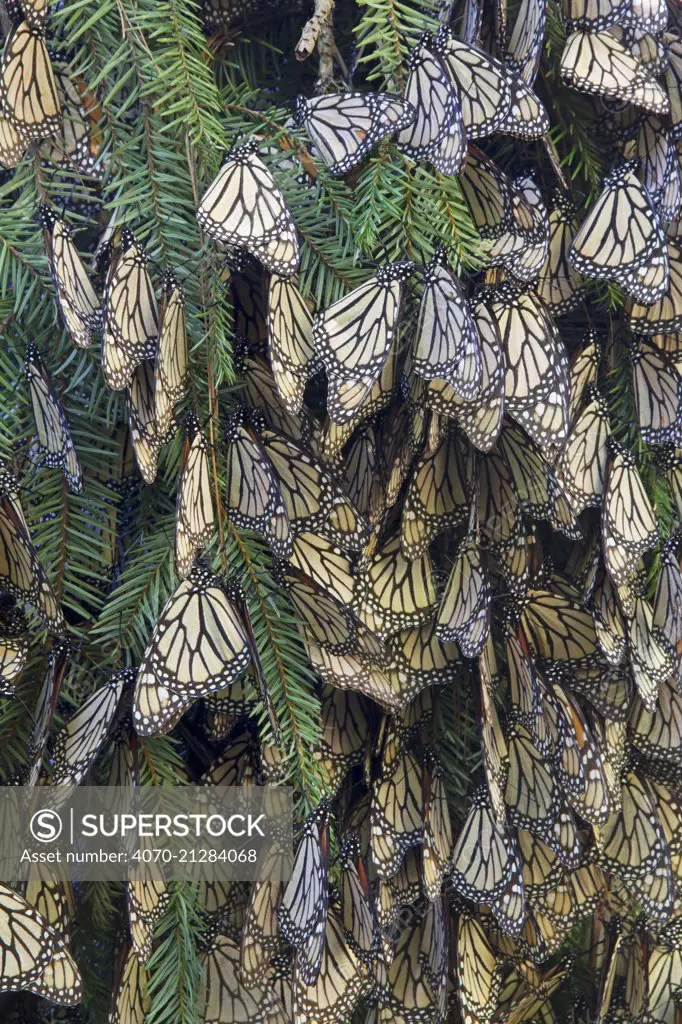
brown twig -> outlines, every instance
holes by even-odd
[[[315,10],[313,15],[305,25],[295,50],[296,60],[302,61],[308,58],[315,48],[323,28],[327,22],[331,22],[331,16],[334,6],[334,0],[315,0]]]
[[[569,187],[560,165],[560,159],[555,145],[549,136],[545,134],[543,141],[545,148],[555,174],[564,190],[569,192]]]

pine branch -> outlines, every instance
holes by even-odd
[[[146,1018],[147,1024],[201,1024],[202,1019],[199,1000],[202,972],[198,951],[198,944],[205,926],[205,921],[198,905],[198,885],[190,883],[175,883],[170,886],[170,899],[155,928],[155,937],[158,943],[148,963],[149,987],[152,1003],[150,1011]]]

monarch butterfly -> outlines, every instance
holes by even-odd
[[[211,935],[209,948],[203,959],[204,980],[199,1005],[203,1005],[203,1019],[206,1024],[218,1024],[222,1020],[241,1021],[251,1021],[255,1024],[264,1024],[268,1020],[283,1020],[286,1016],[270,981],[248,988],[239,981],[239,946],[229,935]]]
[[[669,442],[682,446],[682,378],[671,355],[660,348],[650,339],[642,338],[632,354],[633,387],[641,437],[648,444],[659,444]]]
[[[573,32],[579,30],[594,32],[601,32],[615,25],[622,23],[622,18],[629,6],[629,0],[599,0],[595,3],[587,0],[562,0],[562,11],[566,20],[568,31]]]
[[[491,903],[490,909],[502,934],[518,940],[529,912],[526,900],[520,861],[517,856],[512,872],[505,888],[501,895]]]
[[[114,720],[124,689],[131,688],[135,678],[134,670],[124,669],[113,673],[108,682],[89,697],[55,736],[51,757],[52,785],[78,785],[85,776],[98,754]]]
[[[371,827],[370,842],[373,860],[380,878],[390,878],[398,869],[408,849],[422,842],[423,826],[422,803],[423,767],[410,752],[403,750],[391,770],[376,782],[373,790],[370,814]]]
[[[70,942],[72,928],[76,915],[73,886],[67,879],[63,879],[57,874],[48,880],[34,877],[28,879],[24,895],[28,903],[36,909],[60,939],[66,943]]]
[[[322,693],[320,721],[321,721],[321,739],[314,749],[314,758],[321,762],[330,779],[332,791],[338,786],[351,768],[363,760],[366,739],[364,722],[366,711],[366,707],[361,695],[324,685]]]
[[[633,709],[631,716],[632,742],[644,754],[653,758],[662,758],[673,761],[677,758],[682,747],[682,698],[676,689],[673,678],[669,678],[658,684],[658,703],[654,710],[647,709],[643,703]]]
[[[310,375],[314,352],[312,324],[312,315],[295,282],[272,273],[269,281],[267,305],[267,331],[272,372],[279,393],[286,409],[294,416],[300,411],[307,380]]]
[[[280,944],[277,914],[283,887],[280,877],[284,853],[275,841],[268,852],[263,864],[263,878],[253,882],[245,915],[240,947],[240,976],[244,984],[248,987],[264,982],[269,965]]]
[[[510,820],[513,824],[539,835],[546,841],[558,817],[562,802],[561,791],[556,778],[537,748],[525,726],[515,722],[507,737],[509,756],[509,770],[505,795]]]
[[[162,315],[158,353],[154,371],[154,412],[159,436],[165,438],[173,428],[175,407],[185,397],[189,376],[184,294],[172,272],[167,271],[164,281],[165,302]]]
[[[371,520],[372,516],[372,503],[376,493],[378,476],[380,469],[380,457],[377,433],[372,425],[364,424],[353,435],[346,452],[343,469],[343,480],[348,498],[361,515]]]
[[[317,353],[326,367],[328,378],[327,406],[330,417],[335,423],[343,424],[349,421],[365,401],[387,360],[398,322],[404,288],[416,265],[411,262],[399,262],[385,265],[371,278],[313,318],[313,336]]]
[[[356,429],[390,405],[396,387],[398,362],[395,342],[390,348],[387,359],[378,378],[369,390],[366,398],[352,418],[342,424],[336,423],[328,416],[319,436],[319,450],[326,462],[332,463],[340,461],[342,451]],[[401,410],[400,406],[393,415],[398,416]],[[388,437],[392,436],[388,430],[384,430]]]
[[[665,838],[670,850],[671,854],[677,858],[682,848],[682,807],[678,793],[660,780],[649,778],[646,782],[647,789],[658,816]],[[679,861],[676,874],[679,874]]]
[[[159,436],[155,414],[153,385],[154,365],[151,360],[146,359],[135,368],[127,395],[129,429],[136,462],[140,473],[145,483],[151,485],[156,479],[158,456],[162,442]]]
[[[245,359],[244,366],[245,392],[249,405],[257,409],[262,415],[270,428],[298,443],[306,443],[310,440],[312,432],[312,424],[304,408],[294,415],[288,410],[279,394],[275,380],[268,364],[260,359]]]
[[[39,612],[50,632],[62,636],[66,630],[63,614],[48,578],[38,559],[19,500],[19,482],[0,463],[0,587],[21,602],[32,604]]]
[[[595,587],[592,603],[592,611],[598,643],[603,655],[610,664],[615,665],[621,664],[625,656],[627,648],[626,626],[618,603],[617,592],[612,583],[608,573],[604,572]]]
[[[572,426],[566,445],[561,454],[556,466],[557,479],[564,489],[574,514],[579,514],[584,508],[601,504],[606,473],[607,453],[606,441],[609,434],[608,408],[604,399],[593,386],[589,385],[586,392],[587,402]]]
[[[142,1024],[150,1010],[152,1004],[148,989],[148,978],[146,968],[140,962],[132,946],[125,956],[120,974],[114,1005],[109,1018],[109,1024]]]
[[[413,560],[427,555],[429,542],[441,532],[464,521],[469,512],[469,471],[466,451],[460,440],[453,431],[447,431],[433,452],[425,452],[416,462],[410,478],[403,507],[400,538],[401,549],[407,559]]]
[[[497,233],[486,253],[487,260],[491,266],[502,266],[509,270],[512,276],[525,280],[534,276],[534,264],[539,266],[541,262],[536,251],[545,247],[546,231],[544,212],[537,209],[537,196],[534,191],[529,196],[529,190],[520,186],[517,182],[509,181],[510,205],[508,226]]]
[[[632,0],[631,4],[625,9],[621,22],[622,26],[627,26],[633,29],[640,35],[644,33],[656,36],[665,29],[668,23],[668,13],[666,5],[659,0]]]
[[[501,434],[497,448],[503,457],[511,473],[511,481],[522,509],[533,518],[548,520],[555,529],[575,538],[580,536],[572,511],[568,506],[567,500],[554,474],[547,466],[539,450],[520,428],[511,423]]]
[[[29,642],[26,619],[21,611],[15,607],[0,609],[0,697],[9,698],[14,696],[16,682],[25,667],[29,649]]]
[[[529,732],[535,744],[543,755],[549,757],[554,753],[554,743],[557,737],[550,731],[545,710],[549,698],[536,671],[522,635],[518,637],[510,630],[506,638],[507,673],[509,680],[509,693],[511,702],[510,721],[521,723]]]
[[[307,985],[313,985],[317,979],[321,967],[323,942],[318,941],[325,933],[328,909],[329,807],[327,801],[322,801],[303,825],[293,865],[291,877],[282,895],[278,913],[280,931],[287,940],[298,949],[297,970]],[[305,955],[308,950],[312,951],[312,957]]]
[[[578,591],[569,584],[561,580],[562,590],[548,590],[536,585],[529,588],[516,611],[524,636],[535,656],[546,662],[565,662],[567,669],[591,668],[598,659],[597,640],[592,615],[582,607]]]
[[[0,977],[0,992],[28,988],[64,1004],[73,1003],[76,995],[80,998],[80,978],[63,942],[38,911],[19,894],[0,882],[0,916],[3,922],[2,959],[2,973]],[[69,981],[71,986],[62,987],[60,983]]]
[[[668,243],[668,250],[670,269],[670,281],[668,289],[660,300],[651,305],[642,304],[636,301],[626,305],[630,327],[634,332],[645,335],[672,334],[682,331],[682,251],[672,239]]]
[[[459,102],[466,134],[469,139],[479,138],[503,129],[512,104],[512,77],[501,63],[477,47],[453,38],[448,28],[442,25],[434,40],[433,51],[442,61],[452,81]]]
[[[412,695],[414,687],[404,686],[396,673],[368,660],[359,651],[346,654],[337,654],[311,642],[308,638],[304,638],[309,661],[317,675],[328,685],[350,691],[356,691],[369,697],[382,708],[391,713],[396,712]]]
[[[461,659],[459,649],[456,644],[441,641],[436,632],[436,620],[421,626],[402,631],[387,640],[386,646],[387,654],[386,671],[392,680],[396,674],[401,696],[406,702],[408,695],[415,696],[418,691],[431,685],[444,685],[456,678],[461,668]]]
[[[660,566],[653,606],[653,624],[676,654],[679,649],[678,645],[682,639],[682,616],[680,612],[682,605],[682,571],[675,555],[675,549],[680,537],[673,532],[661,548],[660,558]]]
[[[210,237],[224,244],[250,252],[268,271],[288,278],[297,271],[299,260],[299,246],[294,223],[285,201],[270,172],[257,154],[257,141],[250,139],[230,150],[217,177],[205,194],[197,211],[197,217],[201,226]]]
[[[294,443],[270,431],[264,430],[261,435],[263,447],[274,468],[279,483],[291,530],[295,535],[329,529],[329,520],[335,507],[343,506],[350,516],[349,525],[359,537],[343,538],[341,543],[352,542],[354,548],[367,539],[367,527],[322,464],[310,454]]]
[[[291,563],[299,569],[344,605],[351,605],[355,586],[355,577],[350,559],[321,533],[300,533],[294,541]]]
[[[483,302],[475,302],[472,311],[481,344],[481,388],[477,397],[468,401],[461,399],[450,385],[440,380],[431,381],[423,399],[430,408],[444,417],[456,419],[460,426],[471,442],[479,451],[488,452],[495,444],[501,431],[505,405],[504,386],[505,372],[504,359],[497,324]]]
[[[370,963],[376,959],[379,950],[380,936],[374,900],[358,835],[350,829],[345,835],[341,844],[340,859],[342,869],[341,880],[341,911],[340,918],[343,925],[346,940],[360,961]]]
[[[308,642],[323,648],[333,655],[359,654],[380,660],[386,657],[382,641],[356,617],[353,612],[294,566],[286,562],[278,562],[274,568],[274,580],[288,593],[297,614],[299,629]]]
[[[487,1019],[496,1009],[502,982],[502,969],[498,962],[487,935],[479,921],[470,913],[462,911],[458,914],[456,937],[456,972],[459,999],[465,1015],[475,1019]]]
[[[19,985],[9,979],[9,988],[21,987],[42,996],[61,1006],[76,1006],[83,1000],[83,987],[79,970],[65,942],[47,926],[42,916],[38,913],[38,918],[51,936],[53,944],[52,953],[46,966],[36,977],[26,981],[24,985]],[[4,956],[5,966],[9,958],[26,962],[32,938],[35,942],[35,923],[24,913],[13,927],[11,922],[8,929],[10,939],[17,939],[15,948],[8,941]],[[20,930],[18,935],[12,936],[12,927]],[[26,927],[30,921],[31,928]]]
[[[682,78],[682,46],[678,35],[666,31],[662,36],[664,51],[667,58],[667,66],[664,70],[666,88],[670,101],[670,124],[676,138],[679,132],[679,126],[682,121],[682,94],[681,90]]]
[[[506,49],[505,64],[510,70],[513,76],[519,76],[526,85],[531,85],[537,76],[544,37],[547,7],[543,0],[524,0],[519,8]]]
[[[634,882],[648,874],[659,864],[667,848],[662,830],[650,798],[642,782],[632,770],[624,774],[621,784],[621,807],[613,812],[603,825],[593,825],[594,832],[602,866],[627,882]]]
[[[59,98],[62,109],[62,122],[56,134],[40,144],[40,158],[57,166],[76,169],[80,174],[95,177],[102,177],[98,166],[103,144],[103,133],[102,128],[103,110],[96,96],[80,77],[70,78],[66,67],[54,66]]]
[[[349,1019],[355,1007],[362,998],[370,994],[374,987],[372,970],[359,959],[347,941],[337,909],[331,908],[326,921],[326,927],[323,935],[320,969],[316,981],[309,985],[300,971],[297,958],[294,973],[294,997],[297,1011],[307,1019],[314,1020],[322,1024],[334,1024],[340,1020]]]
[[[626,143],[624,157],[639,159],[643,182],[648,191],[652,203],[663,222],[675,221],[680,211],[680,168],[679,159],[673,140],[658,118],[650,115],[642,120],[635,138]]]
[[[527,247],[522,248],[511,269],[513,276],[520,281],[530,281],[537,277],[544,264],[549,252],[550,228],[547,211],[543,198],[537,183],[531,174],[527,174],[516,179],[514,183],[532,213],[534,226],[532,238]]]
[[[461,398],[472,399],[479,393],[481,382],[481,348],[477,327],[460,283],[449,269],[445,250],[439,245],[431,262],[425,267],[423,276],[424,286],[415,338],[412,362],[412,371],[428,380],[436,378],[447,382]]]
[[[8,12],[13,19],[18,18],[23,18],[37,31],[43,31],[49,11],[51,0],[8,0],[7,6]]]
[[[422,895],[422,886],[420,872],[420,855],[417,847],[412,847],[406,855],[397,873],[387,880],[378,879],[376,909],[382,932],[386,935],[397,923],[401,907],[416,902]],[[384,939],[383,947],[392,957],[396,942],[387,943]]]
[[[432,757],[425,765],[424,776],[425,799],[423,817],[423,849],[422,868],[424,891],[430,902],[439,899],[444,879],[449,872],[451,866],[453,847],[453,836],[445,788],[443,767]]]
[[[16,167],[24,156],[29,144],[28,140],[19,135],[8,118],[0,114],[0,165],[8,170]]]
[[[489,550],[496,558],[501,550],[515,542],[523,529],[523,521],[519,498],[513,483],[511,472],[506,462],[498,451],[494,451],[480,462],[478,480],[478,521],[480,532]]]
[[[498,324],[506,360],[505,397],[507,413],[521,425],[544,454],[563,446],[568,431],[568,373],[566,352],[553,320],[532,293],[504,285],[495,291],[493,302],[489,307]]]
[[[459,177],[462,193],[467,204],[472,218],[481,237],[494,242],[508,235],[514,224],[512,209],[514,188],[509,178],[484,154],[477,147],[469,146],[467,158]],[[529,210],[528,228],[532,227],[532,217]],[[524,244],[529,239],[523,238],[519,244]]]
[[[635,596],[633,612],[627,617],[628,633],[628,652],[634,681],[640,696],[647,710],[653,712],[656,707],[659,686],[671,675],[674,669],[674,662],[668,647],[660,643],[657,631],[653,627],[653,611],[648,601],[640,596]]]
[[[671,106],[665,92],[641,63],[628,52],[626,48],[607,32],[575,31],[567,38],[561,58],[560,74],[567,84],[583,92],[632,104],[654,113],[667,113]]]
[[[436,605],[436,594],[432,574],[432,566],[427,549],[420,557],[413,560],[406,559],[402,553],[399,534],[394,534],[374,555],[357,582],[353,606],[360,618],[377,634],[389,634],[425,623],[431,619]]]
[[[235,336],[240,346],[242,342],[247,343],[249,352],[264,357],[267,353],[267,327],[266,323],[268,308],[267,274],[258,262],[243,250],[234,250],[226,258],[226,266],[229,272],[230,294],[233,310]]]
[[[602,509],[602,541],[605,565],[615,586],[620,587],[628,583],[635,572],[641,556],[655,544],[658,538],[658,530],[654,512],[641,479],[632,453],[619,444],[612,436],[607,441],[610,458]]]
[[[126,904],[131,937],[134,951],[141,963],[147,963],[152,953],[154,928],[169,904],[170,894],[164,881],[146,877],[147,869],[142,868],[141,876],[130,880],[126,886]],[[140,843],[140,850],[149,849],[152,845],[142,839]]]
[[[390,93],[350,92],[343,94],[330,94],[309,99],[303,96],[297,98],[295,109],[295,122],[299,128],[304,128],[310,138],[315,150],[327,166],[332,175],[343,176],[364,159],[371,150],[385,137],[407,128],[415,120],[416,112],[412,104]]]
[[[52,63],[41,31],[32,26],[28,21],[23,21],[12,28],[6,40],[0,66],[0,104],[4,115],[21,138],[29,142],[48,138],[59,129],[62,119],[61,103]]]
[[[446,1008],[446,976],[448,960],[448,946],[446,924],[441,900],[434,903],[429,903],[423,915],[415,913],[400,933],[395,953],[389,968],[386,1010],[395,1020],[410,1020],[443,1019]]]
[[[254,752],[253,737],[246,729],[238,727],[230,737],[230,742],[227,748],[209,767],[200,779],[201,784],[213,786],[242,786],[253,772],[254,762]]]
[[[196,556],[209,541],[213,533],[214,521],[214,512],[210,477],[207,439],[193,413],[186,422],[187,438],[184,463],[178,485],[176,515],[175,560],[178,573],[184,577],[189,575]]]
[[[517,835],[519,852],[522,864],[522,874],[524,887],[529,903],[534,905],[540,897],[551,892],[554,888],[563,883],[565,878],[565,871],[560,859],[555,851],[541,839],[532,833],[519,828]]]
[[[480,697],[478,707],[484,772],[487,785],[487,792],[493,817],[496,823],[504,830],[506,822],[506,806],[504,802],[504,792],[508,767],[508,752],[505,738],[501,728],[494,700],[497,678],[497,667],[492,639],[490,633],[478,660],[479,686],[477,693]]]
[[[542,299],[550,313],[556,316],[564,315],[576,307],[583,298],[585,287],[581,276],[569,260],[570,249],[579,228],[577,209],[570,195],[562,190],[556,190],[548,217],[549,227],[549,246],[547,256],[539,272],[536,287],[537,294]]]
[[[409,54],[407,64],[409,73],[405,91],[405,99],[412,104],[416,112],[416,116],[412,124],[401,131],[397,139],[398,147],[414,160],[431,162],[437,170],[446,175],[456,175],[460,169],[466,154],[467,144],[462,115],[453,85],[439,60],[430,51],[433,44],[433,37],[426,32]]]
[[[473,793],[469,812],[454,848],[452,886],[466,898],[475,902],[489,904],[503,895],[511,878],[520,873],[521,868],[517,849],[505,827],[496,821],[488,798],[483,787],[479,786]]]
[[[498,131],[527,138],[540,138],[549,127],[546,115],[537,99],[523,82],[513,77],[501,62],[477,47],[453,38],[449,29],[442,25],[435,37],[433,51],[440,58],[456,89],[466,133],[469,138],[477,138]]]
[[[237,526],[262,533],[275,554],[281,557],[290,557],[293,551],[291,529],[278,477],[258,435],[248,421],[246,409],[239,409],[233,414],[227,428],[226,467],[226,508],[229,517]]]
[[[457,643],[465,657],[474,658],[480,654],[486,642],[490,627],[490,591],[485,562],[475,538],[467,537],[460,545],[438,613],[436,633],[441,640]]]
[[[44,230],[46,248],[51,274],[63,320],[74,343],[79,348],[88,348],[91,342],[91,332],[102,327],[102,315],[100,304],[72,238],[70,228],[44,203],[40,208],[40,215]]]
[[[240,676],[250,661],[249,649],[242,625],[217,578],[204,566],[197,563],[187,579],[183,581],[167,602],[158,620],[139,666],[134,699],[134,726],[139,735],[151,735],[169,730],[176,714],[187,707],[192,701],[212,691],[223,689]]]
[[[544,108],[530,88],[519,78],[512,76],[511,81],[511,101],[510,108],[500,131],[506,134],[528,140],[538,139],[543,137],[549,129],[550,125],[549,119]]]
[[[602,825],[610,813],[610,802],[602,756],[599,746],[588,725],[580,706],[561,686],[554,685],[551,690],[562,720],[562,738],[560,742],[559,757],[554,759],[558,777],[568,801],[588,821]]]
[[[592,329],[588,328],[584,337],[584,345],[576,353],[571,363],[569,375],[569,422],[572,424],[582,403],[585,389],[588,385],[596,385],[601,357],[601,347],[598,337]]]
[[[661,299],[669,287],[669,264],[667,243],[647,188],[638,181],[633,169],[634,161],[627,161],[612,171],[604,180],[604,189],[574,239],[568,257],[579,273],[589,277],[614,280],[636,301],[649,305]]]
[[[31,448],[31,455],[38,465],[62,469],[70,491],[79,493],[84,489],[81,469],[71,436],[68,421],[56,395],[51,379],[43,363],[38,348],[32,343],[27,343],[26,349],[25,369],[36,428],[37,436]]]
[[[355,553],[365,550],[370,540],[370,526],[366,519],[361,515],[356,507],[340,488],[336,488],[336,494],[333,507],[324,529],[327,535],[344,550]]]
[[[26,776],[26,784],[32,786],[38,784],[44,752],[60,694],[73,651],[73,646],[68,639],[62,638],[57,640],[47,656],[47,663],[41,688],[39,692],[34,716],[27,744],[29,761]]]
[[[106,383],[113,390],[121,390],[130,385],[135,369],[143,360],[155,358],[159,332],[159,320],[156,300],[147,269],[148,255],[137,243],[130,229],[123,228],[120,248],[113,255],[107,275],[104,304],[105,311],[103,345],[103,370]]]

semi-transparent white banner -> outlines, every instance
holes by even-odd
[[[0,787],[0,881],[11,882],[37,877],[92,881],[149,880],[220,881],[288,878],[292,860],[293,801],[291,788],[270,786],[261,787],[145,786],[139,787]]]

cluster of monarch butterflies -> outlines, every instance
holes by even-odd
[[[0,696],[18,698],[32,645],[32,614],[49,634],[47,667],[34,712],[23,784],[76,785],[96,777],[112,785],[138,785],[144,738],[171,732],[183,719],[207,757],[186,779],[201,785],[274,785],[287,779],[289,760],[249,613],[248,581],[220,577],[211,566],[222,518],[236,534],[263,538],[271,582],[291,607],[322,705],[320,739],[314,754],[327,795],[299,825],[291,878],[275,881],[282,850],[273,844],[260,882],[201,885],[198,898],[207,921],[199,1011],[205,1021],[320,1024],[355,1021],[550,1023],[574,974],[566,947],[585,958],[594,988],[572,1010],[574,1020],[676,1024],[682,1013],[682,568],[682,246],[678,246],[682,208],[682,45],[660,0],[563,0],[565,42],[557,74],[597,106],[614,165],[582,215],[570,194],[530,172],[511,177],[494,160],[497,135],[540,144],[551,122],[534,86],[543,58],[546,0],[522,0],[510,30],[491,38],[478,0],[466,0],[462,31],[445,25],[420,35],[406,60],[404,95],[364,89],[297,98],[290,128],[312,190],[315,170],[350,180],[373,150],[456,178],[482,244],[485,273],[472,289],[435,238],[427,258],[384,261],[338,300],[316,309],[298,275],[305,244],[270,167],[272,152],[256,135],[235,144],[196,209],[202,232],[226,251],[239,384],[217,425],[202,422],[191,398],[192,367],[179,267],[154,285],[148,254],[128,226],[109,232],[98,253],[103,288],[94,285],[64,213],[48,202],[38,211],[58,314],[75,347],[86,350],[99,334],[105,385],[126,395],[130,444],[143,485],[155,487],[159,454],[180,431],[183,438],[174,539],[177,580],[136,666],[110,674],[57,729],[53,724],[66,677],[79,659],[58,597],[32,538],[15,466],[0,469]],[[55,70],[44,39],[48,0],[15,0],[0,70],[0,162],[12,168],[35,143],[42,158],[91,173],[100,153],[99,108],[87,88]],[[18,1021],[38,1020],[44,1001],[77,1008],[84,990],[70,943],[78,904],[68,879],[0,887],[0,990]],[[117,965],[110,1024],[142,1024],[151,1006],[148,963],[170,895],[165,885],[150,880],[126,885],[126,926]],[[46,472],[61,472],[75,501],[86,485],[66,414],[39,347],[26,344],[25,385],[36,429],[27,457]],[[479,725],[466,797],[448,775],[459,722],[468,713]],[[625,296],[619,323],[590,322],[591,280],[617,287]],[[249,3],[206,0],[208,27],[224,29]],[[633,424],[612,401],[612,377],[627,365]],[[561,318],[581,315],[581,337],[567,348]],[[651,500],[653,482],[667,495],[664,511]]]

